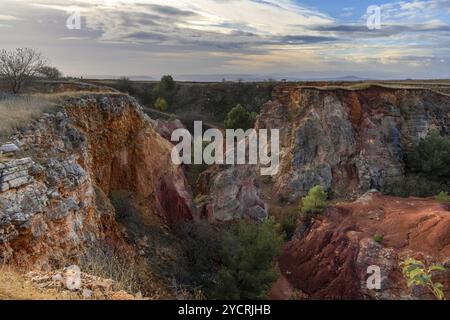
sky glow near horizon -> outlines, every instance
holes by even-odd
[[[301,79],[353,75],[366,78],[450,78],[450,0],[425,0],[386,2],[359,0],[328,1],[256,0],[79,0],[69,1],[57,0],[0,0],[0,47],[7,49],[26,46],[37,48],[67,75],[150,76],[157,78],[163,74],[186,75],[194,80],[199,75],[252,75],[282,77],[287,76]],[[379,5],[381,10],[381,30],[368,30],[366,10],[371,5]],[[71,10],[78,10],[82,17],[81,30],[70,30],[65,26]]]

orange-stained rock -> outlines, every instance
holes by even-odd
[[[132,191],[144,198],[153,197],[158,212],[171,224],[184,219],[192,219],[192,197],[181,167],[172,164],[171,156],[172,144],[162,137],[153,129],[149,118],[143,115],[141,108],[134,100],[123,109],[113,110],[113,114],[98,112],[98,104],[80,106],[75,103],[67,109],[74,123],[83,128],[88,135],[92,146],[90,150],[91,168],[97,182],[104,192],[108,193],[113,190],[125,190]],[[98,131],[98,123],[102,124],[102,131]],[[108,103],[107,99],[101,103]],[[118,113],[115,117],[114,112]]]
[[[314,186],[320,184],[339,198],[354,199],[371,189],[382,190],[400,181],[404,175],[404,160],[407,151],[431,130],[435,129],[450,136],[450,96],[427,89],[398,89],[373,85],[354,90],[343,87],[322,88],[289,83],[277,85],[272,96],[274,100],[265,104],[262,108],[256,124],[257,128],[279,129],[281,142],[280,159],[280,171],[274,178],[273,194],[281,198],[287,198],[292,202],[296,201]]]
[[[0,258],[25,266],[46,267],[51,259],[72,255],[79,247],[102,239],[114,247],[120,246],[123,251],[129,250],[115,220],[115,212],[108,198],[111,191],[118,190],[129,191],[150,203],[150,211],[159,216],[170,225],[186,219],[192,219],[192,197],[181,167],[173,165],[170,156],[172,145],[153,130],[150,119],[143,113],[140,105],[130,96],[113,93],[82,93],[63,101],[56,114],[46,114],[10,138],[21,149],[16,153],[20,159],[1,160],[0,177],[12,182],[0,194]]]
[[[300,290],[313,299],[357,299],[370,298],[381,299],[430,297],[427,293],[419,290],[409,290],[399,268],[399,263],[409,257],[414,257],[430,263],[440,263],[450,267],[450,212],[442,205],[431,199],[388,197],[375,192],[369,192],[355,202],[337,204],[316,217],[311,226],[303,234],[299,234],[286,245],[279,260],[279,266],[282,274],[293,288]],[[382,275],[382,290],[369,290],[366,285],[367,269],[370,265],[380,266]],[[450,272],[438,274],[437,279],[444,283],[449,294]],[[382,244],[376,243],[372,238],[377,234],[384,236]],[[280,289],[274,288],[273,292],[280,292]],[[275,287],[280,286],[279,282]]]

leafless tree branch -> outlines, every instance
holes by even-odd
[[[39,52],[31,48],[18,48],[12,51],[2,50],[0,52],[0,77],[5,80],[10,90],[15,94],[19,93],[28,81],[36,76],[45,64],[45,60]]]

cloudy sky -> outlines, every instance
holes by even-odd
[[[251,75],[300,78],[335,77],[350,75],[368,78],[450,78],[450,0],[421,0],[392,2],[371,0],[343,0],[337,1],[295,0],[75,0],[0,0],[0,48],[33,47],[44,53],[52,64],[58,66],[66,75],[103,75],[107,76],[138,75],[158,77],[163,74],[175,74],[181,79],[191,78],[195,79],[202,75]],[[368,6],[378,5],[381,13],[381,28],[372,30],[367,27]],[[82,28],[70,30],[66,24],[73,11],[80,13]]]

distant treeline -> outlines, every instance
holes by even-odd
[[[185,120],[191,119],[209,121],[219,123],[223,123],[231,109],[235,107],[239,104],[250,112],[258,112],[263,104],[272,99],[272,92],[276,82],[268,81],[255,83],[241,82],[228,82],[210,83],[174,82],[170,76],[165,76],[158,82],[135,82],[125,78],[114,81],[110,80],[101,82],[101,83],[130,94],[138,99],[141,104],[148,107],[154,107],[168,113],[173,113],[181,117]],[[101,81],[96,81],[97,84]]]

